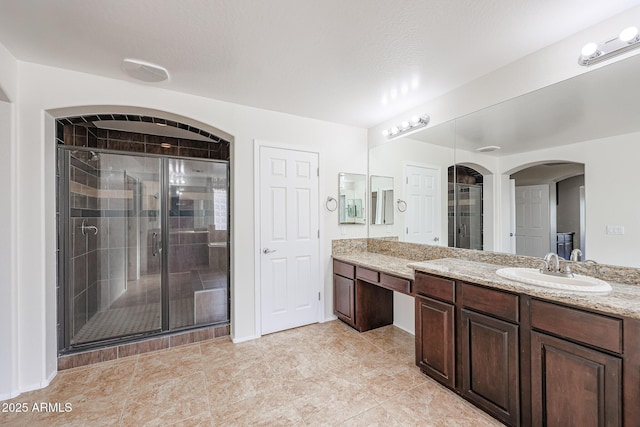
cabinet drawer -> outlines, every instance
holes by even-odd
[[[380,285],[381,285],[389,289],[407,294],[411,294],[411,281],[407,279],[400,278],[382,273],[380,275]]]
[[[462,303],[465,308],[469,308],[484,313],[515,322],[519,322],[519,299],[518,295],[508,293],[473,285],[466,283],[462,283]]]
[[[333,263],[333,272],[340,275],[344,277],[353,279],[355,276],[355,266],[340,261],[334,260]]]
[[[414,285],[416,294],[419,294],[432,297],[440,300],[453,303],[455,300],[455,282],[450,279],[446,279],[418,272],[417,271]]]
[[[563,307],[557,305],[536,300],[531,300],[531,317],[532,327],[580,342],[618,353],[622,353],[622,320],[587,312],[581,310]]]
[[[380,279],[379,278],[380,273],[377,271],[372,270],[358,266],[356,268],[356,277],[360,278],[366,281],[374,283],[378,283]]]

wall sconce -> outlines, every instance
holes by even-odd
[[[430,117],[425,114],[420,116],[416,115],[412,116],[410,120],[402,122],[398,125],[382,131],[382,135],[390,139],[394,139],[401,136],[406,135],[426,126],[429,123]]]
[[[618,37],[599,43],[592,42],[585,45],[582,49],[578,62],[581,66],[587,66],[598,63],[620,54],[627,52],[640,46],[640,35],[637,27],[628,27],[621,32]]]

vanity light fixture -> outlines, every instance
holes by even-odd
[[[578,62],[580,65],[587,66],[598,63],[620,54],[627,52],[640,46],[640,35],[637,27],[628,27],[621,32],[618,37],[599,43],[591,42],[585,45],[582,49]]]
[[[410,120],[406,120],[402,121],[399,125],[386,129],[382,130],[382,135],[390,139],[405,135],[428,125],[430,118],[428,115],[425,114],[420,116],[416,115],[412,116]]]

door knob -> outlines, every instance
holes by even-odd
[[[267,248],[264,248],[262,252],[265,254],[269,254],[277,251],[275,250],[271,250]]]

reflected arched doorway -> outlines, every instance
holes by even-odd
[[[515,236],[515,254],[542,257],[549,252],[556,252],[562,258],[569,259],[573,249],[580,249],[584,260],[585,248],[585,176],[584,164],[572,162],[550,162],[521,167],[509,175],[512,191],[513,228]]]

